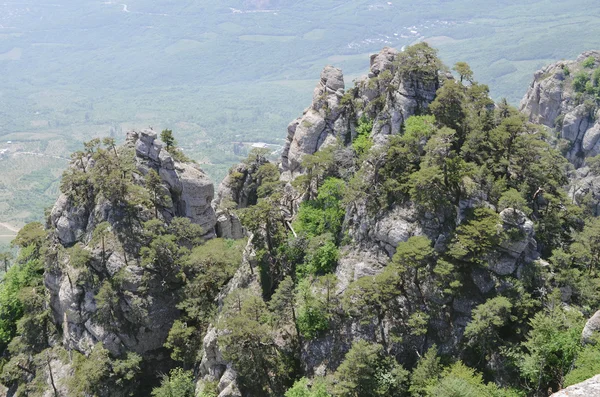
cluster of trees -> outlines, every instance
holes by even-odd
[[[218,307],[216,299],[241,262],[246,241],[202,240],[202,229],[185,218],[163,219],[162,211],[170,199],[159,175],[151,170],[141,179],[131,149],[116,146],[112,139],[93,140],[73,156],[73,166],[65,173],[61,188],[75,206],[89,209],[100,201],[109,203],[115,219],[97,224],[92,235],[66,250],[50,243],[41,224],[28,224],[15,239],[21,252],[11,267],[11,258],[1,257],[6,273],[0,285],[0,341],[2,382],[18,389],[17,395],[37,395],[53,377],[54,368],[67,361],[74,372],[67,386],[72,395],[135,394],[138,387],[154,385],[153,397],[192,397],[195,391],[195,373],[203,338],[210,324],[216,325],[222,357],[236,368],[239,387],[244,394],[295,397],[353,396],[401,396],[422,397],[481,396],[500,397],[535,396],[581,380],[600,370],[598,345],[580,343],[584,319],[600,305],[600,222],[566,196],[568,163],[552,145],[547,131],[530,123],[505,101],[494,105],[487,86],[477,83],[467,63],[455,64],[456,79],[452,79],[432,48],[421,43],[401,53],[393,70],[383,71],[373,84],[389,84],[400,79],[415,79],[439,88],[434,102],[406,121],[400,134],[372,140],[373,115],[386,100],[363,110],[351,96],[343,96],[344,105],[360,115],[352,142],[340,142],[302,158],[303,174],[288,185],[281,181],[279,168],[260,153],[251,153],[243,171],[230,176],[249,195],[238,203],[222,203],[228,210],[237,213],[250,236],[257,265],[249,268],[260,280],[260,290],[236,289]],[[155,375],[142,357],[129,351],[115,358],[99,343],[86,356],[59,347],[60,328],[53,323],[43,282],[44,265],[49,272],[67,261],[75,269],[68,282],[95,292],[95,320],[108,330],[133,329],[148,322],[148,301],[157,291],[175,298],[180,315],[172,326],[164,345],[171,357],[168,374]],[[437,231],[436,239],[417,235],[399,243],[376,274],[348,280],[342,287],[334,272],[351,248],[362,249],[353,223],[372,224],[399,207],[413,212],[418,221]],[[518,224],[527,217],[533,222],[541,261],[522,265],[517,276],[492,274],[490,268],[510,244],[523,238]],[[301,365],[307,345],[334,345],[325,361],[327,376],[316,376]],[[114,253],[139,266],[143,272],[137,292],[124,288],[128,276],[124,270],[111,275],[106,264]],[[171,130],[160,135],[168,150],[179,153]],[[216,384],[205,382],[202,397],[216,397]],[[492,284],[484,292],[476,285],[475,274]],[[597,167],[597,159],[590,161],[594,173]],[[586,61],[585,69],[596,65]]]
[[[277,394],[288,387],[287,396],[460,395],[515,396],[556,390],[593,372],[597,366],[588,359],[597,348],[579,343],[583,318],[597,308],[600,285],[596,264],[595,239],[600,235],[594,218],[568,198],[563,188],[568,182],[568,162],[551,143],[553,139],[544,128],[532,124],[504,101],[494,105],[486,85],[477,83],[467,63],[455,64],[456,80],[440,78],[445,69],[432,49],[423,43],[404,52],[397,73],[411,79],[411,70],[440,79],[436,97],[427,110],[406,120],[402,134],[388,137],[384,144],[374,145],[370,135],[374,123],[365,116],[357,120],[356,136],[351,143],[340,143],[303,158],[304,174],[292,183],[303,203],[296,209],[290,204],[289,192],[275,182],[258,199],[256,205],[240,211],[243,224],[252,232],[261,264],[262,294],[249,296],[225,310],[221,330],[237,329],[219,339],[224,353],[239,371],[242,389],[256,393]],[[399,244],[387,265],[378,274],[353,281],[340,295],[333,272],[342,256],[342,246],[356,244],[348,233],[353,214],[366,214],[374,223],[382,213],[399,206],[415,208],[420,219],[432,219],[448,237],[441,245],[421,235]],[[497,287],[481,294],[472,283],[473,271],[489,272],[489,266],[507,244],[523,237],[516,226],[503,223],[499,213],[507,208],[516,220],[527,215],[534,223],[538,249],[549,265],[531,264],[519,279],[511,275],[494,278]],[[290,383],[303,373],[296,366],[306,341],[326,335],[332,339],[350,319],[365,327],[372,341],[355,343],[345,360],[327,379],[302,378],[291,387]],[[447,355],[438,356],[429,346],[439,338],[440,319],[456,316],[452,303],[473,297],[478,300],[465,327],[461,342]],[[242,354],[242,346],[249,346],[251,340],[257,341],[250,359]],[[576,316],[560,307],[561,298],[575,309]],[[411,375],[394,359],[401,356]],[[344,106],[352,106],[352,97],[344,97]],[[250,361],[262,363],[260,367],[250,365]],[[273,181],[279,181],[273,168]],[[237,330],[244,323],[253,325]]]

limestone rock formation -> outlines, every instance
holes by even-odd
[[[290,171],[292,174],[299,169],[302,156],[306,154],[314,154],[325,142],[335,142],[335,131],[345,130],[347,126],[346,118],[343,114],[343,107],[340,102],[344,94],[344,80],[342,70],[327,65],[321,74],[321,78],[314,91],[312,105],[305,110],[303,115],[288,125],[288,135],[282,155],[282,166],[284,171]]]
[[[148,173],[150,169],[154,169],[161,177],[164,200],[161,210],[162,216],[168,221],[176,216],[187,217],[194,223],[201,225],[208,238],[214,236],[214,229],[216,222],[215,213],[211,205],[214,195],[214,186],[206,174],[195,164],[175,161],[169,153],[162,148],[162,143],[157,140],[157,133],[151,130],[129,131],[125,145],[135,149],[135,165],[139,173],[139,183],[143,185],[143,177]],[[96,225],[103,221],[111,221],[111,217],[116,216],[115,210],[106,202],[99,203],[93,207],[74,206],[68,199],[65,194],[61,194],[51,212],[51,225],[55,230],[60,241],[63,245],[68,246],[83,239],[89,239]],[[119,221],[115,217],[112,221]],[[100,213],[100,219],[96,217]]]
[[[600,397],[600,374],[594,377],[585,381],[569,387],[556,393],[552,394],[552,397]]]
[[[580,90],[574,87],[574,76],[581,72],[587,73],[587,69],[583,65],[584,61],[590,57],[596,59],[596,66],[600,61],[600,51],[588,51],[583,53],[574,61],[560,61],[545,67],[535,73],[534,79],[520,105],[520,110],[526,114],[532,122],[542,124],[557,131],[560,137],[568,142],[565,156],[577,167],[582,167],[585,157],[595,156],[600,153],[600,125],[597,121],[598,108],[592,101],[586,101]]]
[[[44,282],[50,293],[50,304],[55,321],[63,328],[63,345],[67,348],[86,353],[99,341],[114,355],[129,351],[159,359],[168,357],[163,350],[163,345],[173,321],[178,318],[177,297],[162,285],[141,286],[145,271],[140,262],[139,247],[133,234],[141,232],[141,222],[152,218],[154,212],[138,204],[138,219],[125,225],[128,216],[127,209],[106,199],[94,192],[92,198],[85,204],[75,205],[67,195],[61,195],[51,212],[50,223],[54,238],[53,255],[49,256]],[[163,147],[153,130],[141,130],[128,133],[124,148],[135,153],[133,160],[136,171],[133,175],[133,184],[144,186],[144,176],[153,169],[160,177],[160,202],[156,204],[158,217],[169,223],[173,217],[188,217],[192,223],[201,225],[205,239],[215,236],[216,215],[211,205],[214,194],[213,184],[200,168],[194,164],[176,161]],[[119,304],[112,309],[121,314],[120,323],[108,324],[99,320],[97,314],[99,285],[89,280],[92,272],[108,279],[119,279]],[[71,257],[65,249],[77,243],[89,254],[89,269],[73,263]],[[100,223],[108,224],[108,231],[100,243],[93,239],[95,229]],[[118,233],[126,233],[125,239],[117,238]]]
[[[585,343],[589,343],[593,342],[593,337],[600,337],[600,309],[587,321],[585,326],[582,332],[582,341]]]
[[[379,53],[371,56],[370,73],[356,80],[357,94],[357,102],[366,110],[357,112],[359,117],[364,113],[374,119],[373,135],[386,135],[399,133],[404,121],[409,117],[426,109],[435,98],[436,92],[440,85],[439,80],[425,81],[418,76],[404,76],[398,73],[398,58],[399,52],[395,49],[386,47]]]

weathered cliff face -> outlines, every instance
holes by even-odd
[[[356,81],[358,111],[356,116],[360,117],[364,114],[374,119],[373,135],[387,135],[399,133],[405,120],[412,115],[422,113],[435,98],[436,92],[440,85],[438,79],[427,81],[414,74],[409,76],[405,76],[398,72],[398,58],[399,52],[395,49],[386,47],[380,53],[372,55],[370,61],[370,71],[368,75],[360,78]]]
[[[374,120],[374,124],[372,133],[374,137],[399,133],[405,120],[414,114],[424,111],[434,99],[436,91],[439,87],[439,79],[426,81],[416,75],[405,76],[399,72],[398,63],[399,52],[395,49],[386,47],[380,53],[371,55],[369,73],[355,81],[355,86],[346,92],[343,74],[341,70],[331,66],[325,67],[321,74],[321,78],[314,91],[312,104],[305,110],[302,116],[290,123],[285,147],[282,154],[281,163],[285,179],[290,179],[302,171],[300,165],[303,155],[314,153],[325,145],[334,144],[338,139],[347,145],[356,135],[355,128],[363,114]]]
[[[349,126],[349,116],[340,102],[344,95],[345,86],[342,70],[328,65],[321,73],[321,78],[314,91],[312,104],[305,110],[303,115],[288,125],[288,133],[286,143],[281,157],[283,170],[288,171],[292,174],[299,170],[302,157],[306,154],[313,154],[325,144],[334,143],[336,136],[342,136],[346,133]]]
[[[575,61],[562,61],[549,65],[535,73],[534,79],[520,104],[520,110],[526,114],[532,122],[541,124],[558,131],[559,137],[566,141],[565,155],[574,166],[578,168],[582,166],[586,157],[594,156],[600,153],[600,125],[598,121],[598,106],[592,101],[586,101],[586,81],[582,81],[583,87],[577,87],[576,79],[578,74],[590,74],[593,68],[597,67],[600,62],[600,51],[588,51],[583,53]],[[585,61],[590,58],[595,59],[594,64],[589,67],[584,66]]]
[[[156,217],[167,224],[175,217],[186,217],[194,224],[200,225],[205,239],[215,236],[216,215],[211,205],[214,194],[213,184],[200,168],[193,164],[175,161],[158,140],[153,130],[129,132],[124,148],[135,151],[133,179],[134,188],[144,189],[145,176],[153,169],[161,179],[157,187],[155,209],[145,207],[146,203],[122,205],[114,203],[95,193],[85,204],[76,206],[71,198],[64,194],[57,200],[50,217],[51,236],[54,240],[45,275],[45,284],[50,293],[50,305],[54,319],[62,329],[62,342],[65,348],[88,353],[94,344],[101,342],[115,357],[129,351],[157,361],[169,359],[163,345],[173,322],[179,315],[177,294],[163,282],[144,282],[148,270],[142,266],[140,253],[143,222]],[[117,298],[109,303],[115,318],[101,320],[98,312],[99,296],[102,280],[110,280]],[[78,256],[69,247],[85,252]],[[88,167],[94,167],[93,161],[88,160]],[[84,264],[80,263],[83,256],[87,258]]]
[[[158,173],[161,179],[161,196],[160,211],[163,219],[168,222],[174,217],[188,217],[192,222],[201,225],[208,239],[214,235],[216,216],[211,205],[214,195],[214,186],[206,174],[195,164],[178,162],[163,148],[163,144],[157,138],[157,133],[151,130],[129,132],[125,146],[135,149],[135,167],[139,173],[137,177],[139,185],[143,185],[143,178],[152,169]],[[78,241],[89,240],[96,225],[104,221],[116,223],[122,215],[106,201],[84,206],[76,206],[69,200],[65,194],[61,194],[51,211],[50,221],[61,243],[66,246],[71,245]],[[90,166],[93,166],[93,161],[89,160]]]

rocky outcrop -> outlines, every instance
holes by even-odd
[[[166,221],[170,221],[173,217],[187,217],[194,223],[201,225],[208,239],[214,235],[214,229],[216,222],[215,213],[211,205],[214,195],[214,185],[205,173],[195,164],[175,161],[171,155],[163,148],[163,144],[157,140],[157,133],[151,130],[129,131],[125,145],[135,149],[135,165],[139,174],[138,183],[143,186],[143,177],[152,169],[156,171],[162,180],[162,190],[161,215]],[[89,239],[96,225],[103,221],[109,221],[118,222],[118,218],[122,215],[107,202],[95,203],[85,206],[75,206],[64,193],[60,195],[51,212],[50,219],[51,225],[63,245],[68,246],[78,241]]]
[[[585,343],[593,343],[595,338],[600,337],[600,309],[587,321],[585,326],[582,332],[582,341]]]
[[[302,116],[292,122],[288,127],[288,133],[286,143],[281,157],[283,170],[292,173],[299,171],[300,163],[304,154],[313,154],[326,143],[335,143],[335,136],[345,132],[348,126],[348,115],[344,113],[344,108],[341,104],[341,100],[344,95],[345,86],[342,70],[327,65],[321,74],[321,78],[314,91],[312,105],[304,111]]]
[[[224,360],[218,345],[219,330],[212,324],[208,330],[203,340],[202,357],[200,364],[198,368],[199,378],[197,384],[197,390],[201,390],[203,382],[208,381],[218,381],[218,397],[242,397],[237,385],[237,376],[234,368],[232,368],[231,364]],[[223,302],[228,295],[237,290],[248,290],[257,295],[260,295],[262,291],[255,269],[257,265],[253,246],[250,239],[245,248],[241,266],[230,281],[221,291],[217,299],[220,308],[222,308]]]
[[[592,172],[589,167],[585,166],[576,170],[573,175],[569,187],[568,194],[575,204],[586,206],[594,216],[600,215],[600,178]]]
[[[360,78],[356,81],[357,97],[357,107],[364,110],[358,112],[357,116],[367,115],[374,120],[373,135],[383,135],[396,134],[400,132],[404,122],[408,117],[424,111],[435,98],[436,92],[439,87],[439,80],[425,81],[417,75],[405,76],[398,72],[399,52],[395,49],[386,47],[379,53],[371,56],[369,74]]]
[[[565,155],[575,167],[582,167],[585,157],[595,156],[600,153],[600,125],[598,121],[598,107],[594,101],[586,101],[585,94],[581,88],[574,89],[574,78],[578,73],[591,74],[592,69],[583,67],[584,61],[591,57],[596,59],[596,67],[600,61],[600,51],[587,51],[582,54],[574,61],[562,61],[549,65],[535,73],[534,79],[520,105],[520,110],[526,114],[532,122],[542,124],[558,131],[561,138],[567,141],[568,145],[565,149]]]
[[[600,375],[599,375],[580,383],[571,386],[565,389],[551,395],[551,397],[600,397]]]
[[[204,238],[215,237],[216,215],[211,205],[214,195],[214,185],[196,164],[176,161],[165,149],[153,130],[141,130],[128,133],[124,147],[119,150],[119,156],[130,156],[136,171],[132,175],[132,192],[145,186],[145,176],[153,169],[161,179],[156,189],[158,200],[154,204],[156,208],[146,208],[143,201],[126,204],[111,202],[93,190],[91,197],[85,204],[77,205],[66,195],[62,194],[51,211],[50,222],[52,246],[47,261],[45,284],[50,294],[50,306],[55,321],[62,330],[62,345],[68,350],[77,350],[87,355],[98,341],[116,357],[126,352],[136,352],[154,364],[153,370],[163,370],[162,363],[167,363],[164,372],[168,372],[169,359],[163,345],[173,322],[179,317],[178,298],[172,287],[167,287],[164,282],[144,282],[147,271],[141,264],[140,249],[143,222],[156,217],[167,224],[175,217],[187,217],[193,223],[201,226]],[[109,284],[118,298],[111,308],[112,320],[101,319],[98,313],[100,303],[99,292],[105,284]],[[76,263],[72,251],[64,249],[76,244],[89,257],[85,264]],[[100,223],[108,226],[100,238],[95,231]],[[94,167],[93,157],[87,156],[87,167]]]
[[[355,128],[363,114],[374,121],[372,135],[375,137],[399,133],[405,120],[412,115],[424,111],[433,100],[440,83],[438,78],[427,80],[417,74],[405,75],[399,72],[399,51],[386,46],[380,53],[371,55],[369,73],[355,81],[355,87],[346,92],[342,70],[327,65],[321,74],[321,79],[314,91],[312,104],[305,110],[302,116],[292,122],[288,127],[288,135],[282,155],[282,167],[285,179],[289,180],[297,173],[302,171],[300,165],[302,157],[307,154],[312,154],[327,144],[334,143],[338,140],[347,144],[356,136]]]

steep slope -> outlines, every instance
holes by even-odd
[[[410,369],[433,345],[439,354],[461,359],[485,372],[488,378],[508,387],[520,367],[498,347],[520,350],[533,312],[547,313],[539,304],[549,287],[564,290],[561,281],[551,280],[548,258],[555,247],[572,242],[570,231],[577,231],[577,210],[569,204],[563,187],[567,181],[567,163],[551,145],[552,139],[505,104],[493,105],[486,86],[476,83],[467,64],[456,64],[457,79],[450,74],[427,45],[421,44],[401,52],[387,48],[371,57],[371,71],[346,92],[341,70],[328,66],[323,71],[309,108],[289,126],[286,148],[282,156],[279,179],[273,178],[274,164],[260,162],[254,174],[272,176],[255,183],[256,203],[238,200],[247,189],[245,167],[234,169],[218,194],[219,202],[239,203],[241,223],[251,232],[257,274],[249,267],[240,274],[252,275],[251,287],[237,286],[225,296],[218,320],[205,339],[199,387],[216,380],[218,396],[277,394],[290,385],[289,373],[303,373],[319,383],[322,376],[333,379],[329,392],[340,396],[341,368],[359,341],[368,341]],[[263,344],[296,361],[299,367],[283,370],[284,363],[257,346],[253,352],[262,359],[265,365],[249,369],[236,347],[248,337],[230,329],[239,321],[251,321]],[[252,320],[245,311],[270,311],[278,327],[272,329],[258,316]],[[565,302],[579,304],[584,297],[574,288],[564,286]],[[256,306],[234,309],[229,298],[241,295]],[[363,395],[405,395],[399,390]],[[277,367],[280,372],[276,382],[266,381]],[[544,384],[556,388],[554,379]]]
[[[443,397],[447,396],[540,397],[600,373],[597,310],[600,305],[600,220],[592,215],[590,200],[580,203],[564,189],[586,172],[593,182],[600,162],[573,147],[584,144],[588,129],[563,149],[578,168],[573,177],[573,166],[558,150],[550,128],[527,120],[549,121],[537,111],[524,115],[503,102],[496,105],[465,63],[456,63],[454,76],[425,42],[401,52],[388,48],[372,56],[369,73],[346,90],[341,70],[328,66],[323,71],[312,102],[302,116],[290,124],[286,148],[279,163],[268,160],[266,151],[253,151],[243,163],[232,168],[216,193],[204,174],[175,147],[170,131],[163,131],[164,145],[151,130],[130,133],[124,146],[118,148],[112,139],[94,140],[74,155],[61,185],[63,194],[48,217],[46,229],[40,224],[27,225],[15,239],[21,253],[0,285],[0,347],[3,353],[1,378],[11,396],[138,396],[151,394],[156,397],[353,396]],[[595,93],[595,58],[587,56],[571,84],[590,79],[585,95]],[[565,110],[580,99],[565,86],[560,95]],[[537,76],[538,97],[544,97],[545,80]],[[547,108],[526,99],[524,109]]]

